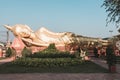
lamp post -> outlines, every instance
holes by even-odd
[[[110,34],[111,32],[111,36],[112,38],[112,34],[113,30],[109,30]]]

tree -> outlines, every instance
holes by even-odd
[[[106,18],[107,24],[107,26],[110,22],[114,22],[115,23],[117,28],[118,28],[120,21],[120,0],[104,0],[102,7],[104,6],[106,10],[107,13],[108,11],[107,20]]]

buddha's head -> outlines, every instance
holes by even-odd
[[[26,25],[19,24],[12,26],[4,25],[6,28],[12,32],[13,32],[14,35],[22,38],[29,38],[32,32],[34,32]]]

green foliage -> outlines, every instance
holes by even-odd
[[[11,74],[15,73],[13,74],[18,73],[16,74],[21,73],[84,73],[82,74],[87,73],[108,73],[108,69],[106,69],[90,61],[86,61],[77,65],[62,67],[29,67],[25,66],[18,64],[20,65],[16,64],[15,64],[12,62],[0,65],[0,74],[8,74],[11,73],[9,74],[13,73]]]
[[[22,53],[23,57],[18,59],[13,62],[13,64],[22,66],[31,67],[44,67],[42,68],[49,67],[60,67],[71,66],[79,64],[81,64],[82,61],[81,58],[75,56],[75,54],[71,54],[68,52],[62,52],[56,49],[55,44],[50,44],[47,49],[43,50],[44,51],[37,52],[33,54],[31,54],[31,51],[29,49],[25,48],[23,49]]]
[[[52,50],[50,49],[55,49],[56,50],[55,44],[53,43],[54,44],[50,44],[47,49]]]
[[[14,64],[22,66],[31,67],[45,67],[43,68],[48,67],[60,67],[71,66],[81,64],[82,60],[81,62],[81,59],[75,58],[22,58],[18,59],[12,63]]]
[[[35,53],[30,55],[26,55],[26,57],[37,58],[66,58],[70,57],[71,58],[75,58],[75,55],[73,54],[71,54],[67,51],[63,51],[65,52],[57,50],[55,46],[55,44],[51,44],[47,47],[49,48],[46,48],[46,49],[42,51],[36,52]]]
[[[8,57],[12,56],[12,49],[9,47],[6,51],[6,57]]]
[[[57,53],[55,52],[59,52],[55,46],[54,42],[53,44],[51,44],[47,47],[49,48],[47,48],[42,51],[47,53],[50,52],[51,53],[52,52]]]
[[[117,24],[117,28],[119,23],[120,23],[120,0],[104,0],[104,2],[102,6],[104,6],[106,10],[107,13],[108,11],[107,24],[111,22],[115,22]]]
[[[68,53],[70,52],[62,52],[58,51],[54,52],[48,51],[39,51],[41,52],[37,52],[33,54],[29,55],[27,55],[27,57],[36,58],[66,58],[70,57],[71,58],[75,58],[75,55],[73,54]]]
[[[22,53],[23,58],[24,57],[28,56],[32,54],[32,51],[29,49],[25,47],[24,48],[21,53]]]

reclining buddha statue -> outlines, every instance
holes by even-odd
[[[43,27],[37,30],[38,31],[33,31],[29,26],[20,24],[17,24],[13,26],[4,25],[4,27],[5,27],[12,32],[15,36],[16,37],[20,37],[21,38],[23,42],[28,43],[32,45],[39,46],[47,46],[52,43],[53,43],[58,46],[60,45],[64,45],[66,43],[70,43],[71,42],[70,37],[71,36],[66,35],[66,32],[59,33],[55,33],[50,31]]]

